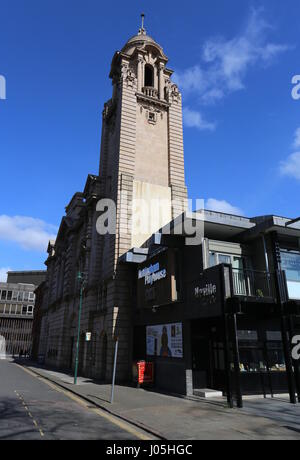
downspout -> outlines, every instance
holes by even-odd
[[[268,255],[267,250],[265,235],[262,233],[261,235],[263,244],[265,259],[266,270],[267,274],[267,278],[268,288],[269,294],[272,294],[271,289],[270,276],[270,268]]]
[[[265,258],[266,270],[269,274],[269,260],[267,250],[265,236],[264,234],[261,234],[262,239],[263,243]]]

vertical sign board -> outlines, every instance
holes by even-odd
[[[224,299],[224,295],[222,283],[222,266],[218,265],[204,271],[199,277],[189,284],[188,289],[188,309],[191,317],[217,317],[222,315],[222,310]]]
[[[170,303],[177,300],[177,295],[175,273],[175,253],[170,249],[157,255],[139,266],[137,274],[137,302],[139,308],[144,308],[166,304]]]

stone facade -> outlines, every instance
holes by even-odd
[[[112,98],[104,104],[99,175],[89,175],[83,193],[76,193],[67,207],[55,242],[48,243],[47,278],[38,295],[39,303],[40,325],[39,354],[45,355],[46,364],[73,369],[78,319],[79,291],[77,272],[83,272],[85,276],[80,343],[79,372],[88,376],[104,379],[111,378],[115,336],[119,341],[117,380],[127,380],[131,372],[132,340],[132,283],[130,270],[120,263],[120,257],[133,247],[141,246],[153,232],[158,230],[185,209],[187,195],[184,172],[181,93],[171,79],[172,71],[166,67],[168,60],[160,46],[142,28],[137,35],[130,39],[120,52],[116,52],[113,58],[110,74],[113,86]],[[116,205],[115,232],[102,235],[97,232],[96,223],[101,214],[96,205],[102,199],[111,199]],[[151,200],[161,200],[163,203],[155,217],[148,213],[145,230],[139,230],[139,220],[144,222],[144,205],[137,208],[136,201],[151,206]],[[84,341],[84,332],[92,332],[90,343]]]
[[[9,272],[8,281],[5,283],[0,283],[0,342],[5,342],[5,352],[7,356],[30,355],[32,348],[32,332],[33,318],[35,307],[35,296],[34,292],[37,286],[33,284],[33,280],[36,282],[44,278],[45,272],[29,272]]]

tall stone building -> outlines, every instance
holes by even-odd
[[[84,272],[85,278],[80,341],[79,372],[85,375],[106,379],[111,377],[115,336],[119,338],[119,347],[117,379],[127,379],[131,370],[132,315],[130,270],[120,263],[120,257],[131,248],[142,246],[150,235],[169,222],[183,211],[187,196],[184,174],[181,95],[177,87],[171,80],[172,72],[167,66],[168,59],[159,44],[147,35],[143,25],[137,35],[128,40],[124,47],[113,56],[110,74],[113,88],[112,98],[104,104],[99,175],[89,175],[83,193],[75,193],[66,209],[66,214],[62,219],[56,241],[48,244],[47,279],[38,293],[39,304],[38,309],[41,323],[39,353],[45,356],[46,363],[60,367],[73,368],[78,319],[79,289],[77,278],[78,272]],[[113,232],[100,235],[96,225],[105,208],[103,204],[104,199],[112,200],[116,205],[116,216]],[[91,332],[91,342],[85,342],[85,332]]]

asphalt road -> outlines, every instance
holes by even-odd
[[[52,385],[30,374],[13,362],[0,359],[0,440],[107,440],[130,440],[145,439],[145,434],[129,425],[114,418],[102,411]]]

